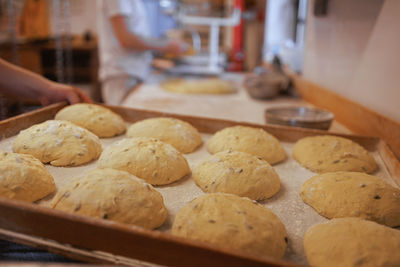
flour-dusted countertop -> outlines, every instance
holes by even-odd
[[[273,99],[263,100],[254,99],[249,96],[246,89],[241,85],[246,75],[242,73],[225,73],[221,78],[233,81],[237,87],[237,93],[220,95],[216,94],[183,94],[170,92],[165,90],[160,86],[160,82],[167,78],[162,75],[152,75],[148,82],[141,85],[131,91],[131,92],[123,102],[121,106],[185,115],[198,116],[210,118],[214,118],[253,123],[265,124],[264,111],[267,108],[284,105],[298,105],[313,106],[299,98],[288,96],[280,96]],[[352,133],[346,128],[334,120],[329,131],[341,133]]]

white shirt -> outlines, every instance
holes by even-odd
[[[110,20],[113,16],[122,15],[126,17],[127,25],[130,31],[137,35],[147,37],[150,35],[150,31],[147,19],[145,8],[141,0],[97,0],[97,14],[99,41],[100,63],[99,78],[103,81],[110,78],[124,76],[128,75],[145,80],[149,73],[152,59],[152,55],[150,51],[136,52],[123,48],[115,35]]]

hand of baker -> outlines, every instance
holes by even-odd
[[[76,87],[69,85],[59,83],[55,82],[49,82],[47,87],[42,89],[39,94],[39,99],[42,105],[47,105],[58,102],[66,100],[71,104],[75,104],[81,102],[92,103],[91,98],[84,92],[80,89]]]
[[[181,41],[169,40],[167,44],[164,49],[164,54],[169,55],[176,57],[183,55],[188,49],[188,47],[189,47],[187,43]]]

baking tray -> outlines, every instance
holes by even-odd
[[[291,146],[300,138],[328,133],[324,131],[269,125],[263,125],[172,114],[128,108],[108,106],[112,110],[120,114],[128,123],[148,118],[162,116],[170,116],[189,122],[200,131],[205,139],[220,129],[238,124],[262,128],[277,137],[282,143],[289,159],[285,163],[273,165],[282,179],[282,190],[274,197],[261,203],[273,210],[287,226],[289,237],[289,247],[285,260],[277,260],[266,257],[257,257],[231,250],[218,248],[214,246],[173,236],[165,232],[171,223],[171,219],[158,230],[153,231],[104,220],[70,214],[50,209],[45,206],[0,198],[0,238],[48,250],[68,257],[95,263],[116,263],[133,266],[149,266],[146,262],[163,265],[180,266],[295,266],[306,263],[301,247],[296,249],[293,244],[301,242],[301,234],[311,225],[326,220],[304,203],[278,203],[292,189],[292,185],[299,187],[305,179],[315,175],[297,164],[291,155]],[[386,180],[394,185],[400,185],[400,163],[385,142],[377,138],[353,135],[335,134],[351,139],[359,143],[372,153],[378,162],[379,168],[379,175],[383,175]],[[66,103],[59,103],[0,122],[1,143],[11,139],[21,130],[54,117],[57,111],[64,107]],[[173,185],[169,188],[178,188],[193,181],[188,177],[183,181]],[[189,189],[179,205],[183,206],[189,199],[194,197]],[[59,173],[79,170],[78,167],[62,168],[58,167]],[[156,187],[163,195],[169,190],[168,186]],[[185,155],[190,164],[196,152]],[[101,139],[110,144],[114,139]],[[202,151],[198,151],[203,157],[209,155]]]

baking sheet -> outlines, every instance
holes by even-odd
[[[265,206],[269,208],[279,217],[286,227],[289,241],[287,250],[284,259],[285,260],[301,264],[307,264],[303,248],[302,242],[305,231],[312,225],[328,220],[321,216],[309,206],[303,203],[299,195],[301,185],[308,179],[316,174],[304,168],[293,159],[292,154],[292,150],[294,143],[285,142],[281,142],[288,158],[284,162],[273,165],[281,180],[281,188],[279,192],[271,198],[261,202]],[[163,195],[164,201],[169,213],[166,221],[158,230],[168,232],[171,228],[173,220],[178,211],[187,203],[204,193],[195,184],[190,176],[168,185],[154,187]],[[49,165],[44,165],[54,177],[57,189],[73,177],[78,177],[97,166],[97,160],[85,165],[76,167],[56,167]],[[204,144],[194,152],[189,154],[184,154],[192,170],[198,164],[210,155],[206,149],[207,140],[213,135],[201,133]],[[378,170],[373,175],[380,177],[390,184],[397,187],[385,166],[378,152],[374,151],[372,153],[378,165]],[[12,152],[12,143],[16,137],[14,136],[0,141],[0,150]],[[104,138],[100,140],[104,149],[111,144],[126,137],[126,135],[122,135],[114,138]],[[53,196],[49,196],[37,204],[47,206]]]

